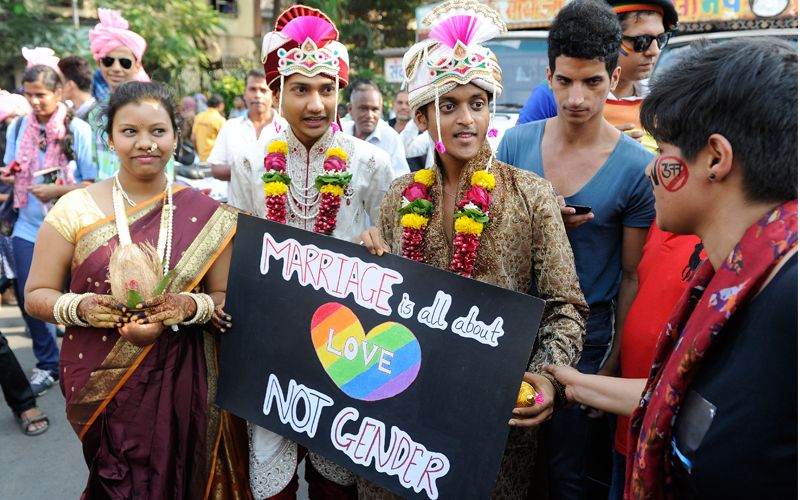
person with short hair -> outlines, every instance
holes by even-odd
[[[223,115],[225,107],[225,102],[223,97],[219,94],[213,94],[209,100],[208,105],[209,109],[196,115],[193,125],[191,140],[199,157],[201,162],[205,162],[209,156],[217,138],[219,132],[226,121]]]
[[[625,494],[627,499],[766,498],[793,498],[797,497],[798,313],[797,240],[798,236],[797,51],[792,45],[774,38],[744,38],[717,45],[705,43],[691,47],[652,82],[641,109],[641,124],[656,140],[661,153],[640,173],[648,180],[655,196],[658,228],[672,233],[700,237],[708,257],[700,265],[661,330],[645,378],[622,378],[585,375],[567,367],[546,367],[566,386],[570,401],[630,417]]]
[[[553,91],[558,110],[556,117],[513,127],[506,132],[499,146],[497,158],[542,176],[552,183],[557,193],[581,285],[590,308],[584,347],[577,369],[583,373],[616,374],[619,367],[619,340],[628,311],[638,291],[637,271],[648,230],[655,217],[653,192],[639,173],[653,157],[642,145],[613,126],[603,117],[603,110],[608,94],[615,89],[620,73],[617,62],[623,35],[615,13],[606,3],[593,0],[573,0],[559,12],[548,34],[548,81]],[[550,499],[583,499],[586,494],[586,462],[593,418],[577,406],[558,413],[542,428],[548,460],[548,487]],[[573,206],[582,207],[589,213],[579,215]]]
[[[272,105],[274,97],[272,92],[267,84],[266,77],[263,69],[254,69],[249,72],[245,81],[245,91],[243,95],[246,105],[245,109],[239,117],[225,122],[220,129],[213,147],[206,161],[211,164],[212,174],[214,178],[230,182],[231,176],[231,166],[233,162],[234,155],[239,153],[249,144],[256,142],[270,126],[279,128],[287,125],[286,121],[276,113]],[[229,184],[228,199],[231,196]]]
[[[228,120],[235,118],[246,112],[247,108],[243,95],[236,95],[234,99],[233,105],[233,109],[229,112]]]
[[[348,85],[349,58],[346,47],[338,42],[338,32],[329,18],[321,11],[300,5],[292,5],[277,18],[275,30],[264,37],[262,55],[266,80],[261,80],[276,96],[286,122],[265,128],[257,142],[247,145],[234,156],[229,203],[258,217],[351,242],[367,227],[367,220],[377,220],[380,204],[393,177],[392,163],[387,153],[376,146],[341,132],[336,125],[339,91]],[[257,500],[294,498],[298,487],[296,467],[304,459],[309,498],[354,498],[356,475],[307,448],[251,423],[251,441],[250,482],[253,495]],[[325,173],[337,172],[350,179],[333,184]],[[306,50],[313,44],[315,51]]]
[[[492,52],[481,44],[506,31],[506,25],[492,8],[473,0],[449,1],[434,8],[422,22],[431,28],[432,37],[411,47],[403,59],[404,70],[409,80],[409,101],[420,129],[429,131],[435,143],[435,163],[431,168],[400,177],[392,183],[383,202],[377,225],[358,237],[369,251],[380,255],[386,251],[520,293],[530,293],[533,284],[545,303],[540,323],[505,335],[521,335],[536,340],[523,376],[543,398],[543,403],[525,408],[507,408],[510,430],[491,499],[526,500],[529,494],[537,444],[537,428],[567,401],[562,387],[542,366],[550,364],[573,366],[580,358],[589,310],[582,294],[555,193],[550,183],[535,174],[496,160],[486,136],[494,135],[492,101],[503,93],[501,70]],[[359,498],[366,500],[388,500],[400,497],[366,480],[359,480]],[[429,201],[433,209],[425,216],[403,209],[420,198]],[[457,68],[435,64],[459,59]],[[457,25],[469,26],[470,30],[459,30]],[[429,68],[437,67],[435,77]]]
[[[405,90],[400,90],[395,96],[395,98],[392,104],[392,108],[395,113],[395,117],[390,119],[388,123],[399,135],[409,122],[413,121],[413,114],[408,102],[408,92]]]
[[[652,153],[656,153],[656,146],[652,137],[644,134],[639,119],[639,112],[642,101],[648,92],[648,80],[654,69],[661,52],[679,26],[677,10],[670,0],[644,0],[633,3],[628,0],[606,0],[617,15],[623,31],[623,40],[618,61],[621,71],[619,81],[616,88],[608,94],[604,112],[605,118],[613,125],[639,141]],[[557,116],[557,109],[552,91],[546,81],[535,88],[519,115],[517,125]]]
[[[92,70],[87,60],[80,56],[74,55],[63,58],[59,61],[58,66],[63,77],[64,83],[64,91],[62,97],[65,101],[71,101],[75,116],[83,120],[87,120],[89,112],[97,105],[97,102],[91,94],[92,82]]]
[[[368,78],[359,78],[352,83],[348,114],[354,118],[352,122],[343,123],[344,132],[376,146],[387,152],[392,160],[396,177],[410,172],[405,156],[405,148],[397,132],[382,119],[383,107],[383,97],[376,83]]]

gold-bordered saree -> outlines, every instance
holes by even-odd
[[[67,402],[67,418],[82,442],[84,454],[90,472],[87,486],[82,498],[200,499],[207,498],[218,500],[250,498],[247,475],[247,436],[243,421],[213,406],[216,395],[218,337],[202,326],[180,326],[177,332],[167,327],[155,343],[146,347],[135,347],[122,338],[116,329],[68,327],[63,343],[60,362],[60,385]],[[167,293],[190,291],[201,285],[202,278],[233,237],[236,227],[237,211],[191,189],[176,189],[173,193],[173,235],[170,262],[176,263]],[[77,234],[72,265],[71,292],[109,294],[111,286],[106,282],[110,255],[118,243],[115,217],[108,217],[82,228]],[[127,217],[133,242],[157,242],[163,202],[162,195],[128,210]]]

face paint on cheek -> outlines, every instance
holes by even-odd
[[[659,180],[656,171],[658,167],[658,163],[656,163],[650,170],[648,177],[650,180],[652,184],[653,188],[654,188],[660,185]]]
[[[689,176],[689,171],[686,165],[680,158],[673,156],[662,157],[657,163],[655,169],[659,181],[663,184],[665,189],[670,192],[676,192],[683,188],[688,180]]]

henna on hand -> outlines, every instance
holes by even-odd
[[[225,333],[228,329],[232,328],[231,316],[225,313],[223,309],[223,305],[221,303],[220,305],[216,305],[214,313],[211,320],[212,329],[221,333]]]
[[[95,295],[84,298],[77,306],[77,313],[78,317],[92,326],[98,328],[119,328],[127,319],[121,313],[120,304],[111,295]]]
[[[197,306],[195,301],[190,295],[172,294],[163,294],[136,305],[137,310],[131,317],[131,321],[135,321],[140,324],[144,324],[161,322],[166,326],[175,325],[185,321],[190,318],[194,317],[197,311]]]

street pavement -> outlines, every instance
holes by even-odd
[[[79,439],[65,418],[65,400],[57,384],[49,389],[47,393],[37,399],[37,408],[49,416],[50,426],[48,431],[38,436],[29,437],[23,434],[10,409],[5,403],[5,399],[0,393],[0,478],[0,499],[23,499],[36,500],[79,499],[87,480],[88,474]],[[0,329],[8,341],[27,377],[37,363],[32,351],[32,342],[25,332],[24,322],[18,307],[4,304],[0,310]],[[58,338],[59,349],[62,343]]]
[[[37,400],[38,409],[48,415],[50,422],[50,429],[43,434],[31,437],[24,435],[0,392],[0,500],[13,499],[38,500],[78,500],[85,488],[88,473],[82,452],[81,444],[65,417],[65,400],[57,383]],[[0,310],[0,330],[7,339],[27,377],[37,363],[32,351],[32,342],[25,332],[24,322],[18,307],[3,304]],[[298,500],[307,500],[307,485],[304,480],[304,464],[299,469],[300,486],[297,496]],[[60,349],[62,341],[59,337],[58,344]]]

